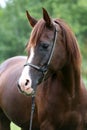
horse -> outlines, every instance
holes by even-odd
[[[10,123],[12,122],[16,124],[17,126],[21,127],[21,130],[28,130],[29,126],[30,115],[31,111],[31,98],[30,96],[28,97],[20,93],[20,92],[17,87],[17,83],[22,71],[23,67],[26,62],[26,59],[28,59],[24,56],[16,56],[11,58],[10,58],[3,62],[0,66],[0,130],[10,130]],[[38,126],[38,121],[35,119],[37,118],[36,111],[33,118],[33,126],[32,130],[37,130]]]
[[[3,62],[0,66],[0,130],[10,130],[10,125],[11,121],[13,122],[21,128],[21,130],[28,130],[29,128],[30,115],[31,111],[31,107],[32,95],[35,96],[35,109],[33,119],[32,130],[87,130],[87,91],[84,85],[81,75],[81,54],[75,37],[71,30],[68,26],[63,20],[59,19],[51,19],[47,11],[43,8],[43,18],[38,21],[32,17],[30,15],[27,10],[27,15],[29,22],[33,28],[30,38],[29,44],[27,44],[28,57],[22,56],[18,56],[10,58]]]
[[[71,29],[64,20],[57,18],[52,19],[46,9],[43,8],[43,18],[39,20],[37,20],[30,15],[28,11],[26,11],[27,17],[29,22],[33,29],[32,30],[29,41],[26,48],[28,54],[27,59],[18,81],[18,86],[23,93],[29,95],[35,96],[35,104],[37,112],[37,119],[39,123],[40,130],[86,130],[87,128],[87,91],[83,82],[81,74],[81,54],[76,37],[75,36]]]

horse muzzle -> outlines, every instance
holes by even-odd
[[[24,86],[20,85],[20,84],[19,80],[17,85],[19,92],[25,95],[30,96],[34,96],[35,94],[35,92],[33,88],[28,86],[28,82],[27,84],[28,80]]]

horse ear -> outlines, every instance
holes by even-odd
[[[29,22],[32,27],[34,27],[37,22],[37,20],[32,17],[31,16],[27,10],[26,9],[26,14]]]
[[[46,25],[50,27],[52,24],[51,18],[50,17],[47,11],[45,10],[47,9],[42,8],[43,12],[43,19],[45,20],[46,24]]]

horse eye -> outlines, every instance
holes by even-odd
[[[45,43],[41,44],[41,45],[43,49],[47,49],[49,46],[49,44],[48,43]]]

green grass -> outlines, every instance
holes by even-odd
[[[11,130],[21,130],[20,127],[17,126],[13,123],[11,123]]]

